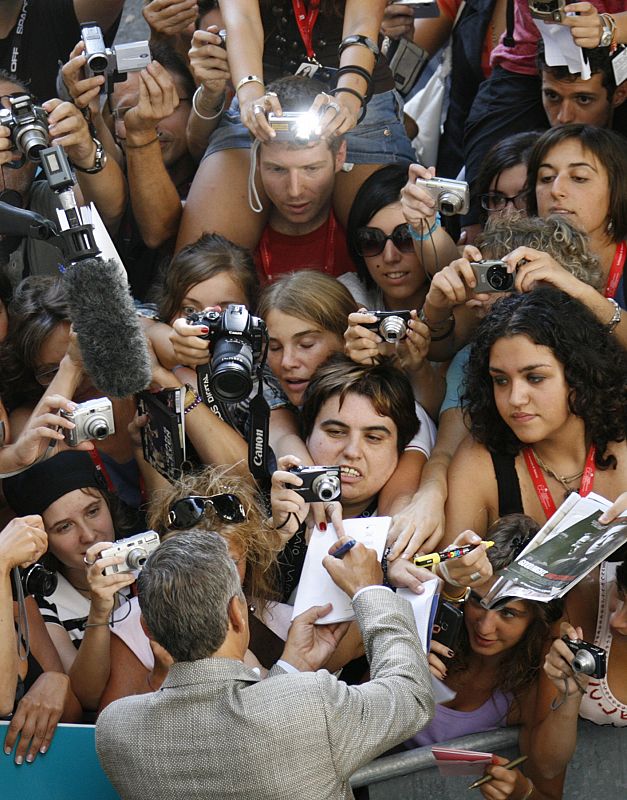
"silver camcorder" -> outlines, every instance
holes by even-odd
[[[86,22],[81,25],[81,37],[85,47],[84,54],[86,58],[85,73],[87,78],[102,75],[115,82],[125,80],[126,73],[142,70],[151,62],[151,56],[148,41],[140,41],[116,45],[111,48],[106,47],[101,28],[94,22]]]
[[[446,216],[467,214],[470,204],[469,186],[467,182],[443,178],[436,178],[429,179],[416,179],[416,185],[423,189],[429,194],[436,204],[438,212]]]
[[[471,262],[470,265],[478,282],[473,292],[482,293],[510,292],[514,290],[514,285],[515,275],[509,272],[506,263],[500,260],[484,260],[477,262]]]
[[[34,104],[32,97],[26,93],[17,93],[8,97],[10,108],[0,108],[0,125],[6,126],[11,131],[11,139],[17,150],[31,162],[38,163],[41,158],[41,151],[49,147],[49,135],[47,119],[47,114],[43,108]]]
[[[78,405],[77,409],[72,412],[61,410],[59,414],[74,423],[75,427],[71,429],[63,429],[64,439],[69,446],[74,447],[84,441],[93,440],[101,440],[116,432],[111,400],[104,397],[87,401]]]
[[[563,22],[565,14],[563,10],[568,0],[528,0],[529,9],[532,17],[548,23],[555,23],[559,24]]]
[[[285,112],[281,115],[277,115],[271,112],[268,116],[268,122],[270,126],[276,133],[275,141],[290,141],[300,145],[305,145],[317,140],[320,138],[320,117],[316,112]]]
[[[115,542],[112,547],[102,551],[99,556],[100,559],[121,556],[125,559],[124,563],[107,566],[103,571],[103,575],[122,574],[141,570],[145,564],[149,556],[160,544],[159,535],[153,531],[149,531]]]

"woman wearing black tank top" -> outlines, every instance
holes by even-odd
[[[627,354],[585,306],[567,295],[552,288],[540,288],[529,293],[508,297],[497,303],[477,331],[466,372],[463,401],[472,435],[460,446],[450,466],[445,542],[451,542],[460,530],[470,527],[483,537],[490,523],[504,513],[521,510],[542,525],[572,490],[585,494],[593,490],[613,502],[627,485],[627,446],[625,442],[627,418]]]

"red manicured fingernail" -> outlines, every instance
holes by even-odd
[[[208,327],[202,326],[201,329],[202,332],[205,333],[209,333],[209,329]]]
[[[326,531],[327,527],[327,526],[326,522],[321,522],[319,525],[319,530],[323,532]]]

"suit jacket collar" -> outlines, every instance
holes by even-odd
[[[256,682],[260,680],[260,676],[257,671],[244,665],[241,661],[225,658],[211,657],[191,662],[176,662],[170,668],[168,674],[162,685],[164,689],[188,685],[233,681]]]

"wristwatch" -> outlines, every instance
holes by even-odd
[[[96,146],[96,150],[94,164],[92,167],[86,168],[73,164],[75,169],[81,172],[89,174],[95,174],[101,172],[105,166],[107,161],[107,157],[103,145],[97,138],[93,137],[93,141]]]
[[[603,32],[602,32],[599,44],[600,47],[610,47],[613,39],[616,23],[613,17],[610,14],[604,13],[599,15],[603,22]]]

